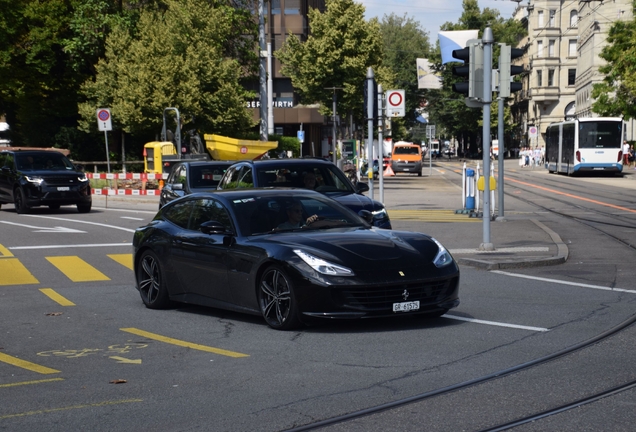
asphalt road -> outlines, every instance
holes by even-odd
[[[549,194],[529,193],[510,183],[506,205],[511,214],[532,214],[559,232],[572,250],[570,260],[561,266],[495,273],[462,266],[461,305],[445,317],[433,320],[405,318],[351,322],[331,322],[294,332],[276,332],[265,325],[261,318],[187,305],[163,312],[145,309],[134,287],[130,259],[132,230],[152,219],[157,205],[153,197],[95,199],[93,212],[81,216],[72,207],[54,212],[39,208],[29,215],[17,215],[9,205],[0,210],[0,396],[0,430],[181,431],[185,430],[254,431],[288,430],[464,382],[547,355],[600,334],[634,315],[636,268],[620,264],[622,259],[634,263],[636,254],[606,235],[545,209],[572,208]],[[477,430],[572,399],[618,382],[634,379],[633,329],[564,360],[420,404],[410,404],[329,427],[338,430]],[[453,223],[435,222],[428,217],[434,210],[458,208],[458,164],[439,164],[432,175],[386,178],[385,201],[389,209],[419,209],[412,219],[395,220],[394,227],[432,232],[443,242],[460,242]],[[553,415],[520,430],[586,430],[629,430],[635,421],[633,389],[574,411]],[[616,206],[628,178],[623,182],[593,182],[599,195]],[[538,172],[511,172],[511,178],[536,186],[556,180]],[[588,179],[555,179],[562,182],[590,190]],[[598,219],[634,218],[615,210]],[[575,201],[581,211],[598,204]],[[622,229],[625,236],[635,237],[634,230]],[[619,292],[595,287],[625,288]]]

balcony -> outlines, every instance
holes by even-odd
[[[550,102],[559,100],[560,91],[558,87],[535,87],[531,89],[532,100],[536,102],[546,101]]]

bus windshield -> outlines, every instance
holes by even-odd
[[[594,121],[590,122],[579,122],[579,148],[620,148],[622,141],[622,122],[610,121]]]

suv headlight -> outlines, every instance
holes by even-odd
[[[343,266],[338,265],[327,261],[308,253],[298,249],[293,250],[302,260],[316,271],[322,274],[334,276],[355,276],[352,270]]]
[[[25,178],[28,182],[33,183],[37,185],[40,185],[43,181],[44,180],[40,177],[30,176],[25,176]]]
[[[440,242],[433,238],[432,240],[437,244],[439,250],[436,256],[433,261],[434,265],[439,268],[446,266],[453,262],[453,260],[450,254]]]
[[[89,180],[86,175],[87,174],[81,174],[78,176],[78,180],[81,182],[85,182],[89,181]]]
[[[382,209],[374,211],[372,211],[373,219],[375,220],[384,219],[388,219],[388,214],[385,208],[382,208]]]

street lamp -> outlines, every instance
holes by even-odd
[[[341,90],[344,88],[336,87],[324,88],[327,90],[333,90],[333,119],[332,117],[333,123],[332,134],[333,156],[333,164],[337,164],[336,138],[336,111],[337,95],[336,90]]]

